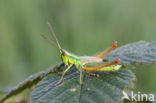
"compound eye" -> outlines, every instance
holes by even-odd
[[[65,56],[66,56],[66,53],[63,51],[62,50],[62,55]]]

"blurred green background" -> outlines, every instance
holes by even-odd
[[[3,87],[14,85],[28,77],[30,75],[45,69],[61,61],[59,54],[56,49],[52,46],[40,36],[41,32],[45,34],[50,37],[51,36],[47,25],[47,21],[51,23],[59,40],[62,47],[76,54],[81,55],[92,55],[109,46],[113,41],[117,40],[120,46],[128,43],[137,41],[139,40],[156,41],[156,0],[76,0],[78,1],[72,0],[0,0],[0,88],[5,88]],[[146,66],[141,66],[136,70],[132,70],[135,72],[137,79],[136,83],[138,90],[146,92],[156,92],[156,66],[144,65]]]

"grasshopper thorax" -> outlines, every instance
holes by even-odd
[[[77,55],[70,53],[67,51],[63,49],[60,50],[61,54],[60,52],[62,60],[63,61],[65,65],[71,64],[78,65],[76,64],[81,64],[80,59]]]

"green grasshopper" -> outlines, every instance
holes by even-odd
[[[80,73],[80,86],[83,82],[82,70],[83,70],[87,71],[85,72],[92,74],[89,72],[96,71],[116,71],[120,69],[121,67],[122,66],[118,63],[120,63],[120,59],[118,59],[118,58],[111,62],[104,62],[103,58],[102,57],[106,55],[117,46],[117,42],[113,42],[111,46],[110,47],[106,49],[101,52],[100,52],[93,56],[78,56],[67,51],[63,49],[62,49],[54,32],[52,27],[48,22],[48,26],[50,30],[50,31],[56,42],[56,44],[49,39],[48,38],[48,37],[43,34],[40,35],[44,38],[59,50],[61,58],[62,58],[62,62],[63,61],[66,68],[65,69],[62,73],[62,75],[60,79],[56,85],[60,85],[58,84],[62,83],[63,78],[66,72],[67,73],[73,65],[74,66],[75,66]]]

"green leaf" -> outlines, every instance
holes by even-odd
[[[129,87],[133,86],[133,84],[131,80],[135,79],[133,74],[130,70],[126,69],[123,68],[116,72],[98,72],[100,76],[101,77],[94,77],[90,76],[84,72],[83,73],[84,77],[83,81],[83,85],[79,85],[79,73],[74,67],[65,75],[64,79],[64,83],[58,86],[55,86],[59,79],[58,73],[59,71],[63,71],[63,63],[54,66],[48,70],[38,73],[30,77],[15,87],[10,90],[9,91],[6,95],[4,95],[0,101],[0,103],[4,102],[4,101],[10,97],[19,93],[26,89],[31,87],[35,85],[39,82],[39,83],[36,87],[32,92],[30,98],[32,103],[98,103],[104,103],[113,102],[115,103],[120,101],[122,95],[122,91],[125,87]],[[131,64],[136,62],[141,63],[151,63],[156,60],[156,43],[151,43],[143,41],[139,41],[139,42],[134,43],[123,46],[114,50],[103,58],[111,61],[117,58],[120,58],[122,63],[125,64]]]
[[[0,98],[1,98],[7,93],[12,89],[10,88],[14,88],[11,86],[5,88],[0,90]]]
[[[41,79],[41,75],[42,76],[40,72],[39,74],[32,76],[31,76],[27,79],[16,86],[14,88],[10,89],[8,93],[5,94],[7,95],[4,95],[0,101],[0,103],[4,102],[5,100],[12,96],[17,94],[21,92],[27,88],[29,88],[35,84],[39,82],[38,81],[42,80]]]
[[[104,59],[107,59],[111,61],[117,58],[121,58],[120,59],[123,64],[131,64],[136,62],[139,63],[153,63],[151,62],[156,61],[156,42],[150,42],[152,43],[144,41],[140,41],[138,42],[137,42],[125,45],[118,48],[110,52],[109,54],[104,57]]]
[[[34,103],[105,103],[112,102],[116,103],[121,100],[122,92],[122,90],[126,87],[133,87],[133,84],[131,80],[134,79],[134,75],[133,74],[130,70],[126,69],[122,69],[116,72],[105,72],[99,73],[99,77],[95,77],[87,75],[84,71],[83,74],[84,76],[83,81],[83,85],[80,85],[79,82],[79,72],[73,67],[70,72],[69,72],[65,75],[63,84],[56,86],[55,85],[58,81],[60,78],[57,73],[58,71],[49,75],[42,80],[35,88],[32,92],[30,98],[31,102]]]
[[[6,93],[5,91],[5,95],[0,99],[0,103],[2,103],[7,99],[14,95],[16,95],[20,93],[25,90],[25,89],[30,88],[35,85],[40,81],[46,76],[50,73],[53,72],[54,69],[56,69],[62,65],[62,63],[60,63],[52,67],[45,71],[37,73],[36,74],[29,77],[25,80],[20,83],[16,86],[12,88],[8,89],[10,90],[4,90],[8,92]]]

